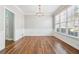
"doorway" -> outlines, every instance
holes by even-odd
[[[5,9],[5,47],[6,47],[14,42],[14,13],[10,11],[7,9]]]

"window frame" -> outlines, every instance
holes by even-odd
[[[74,26],[76,25],[74,25],[76,21],[75,18],[75,7],[77,6],[71,6],[65,10],[60,13],[54,16],[60,15],[59,16],[59,23],[55,23],[55,26],[59,24],[59,33],[61,33],[65,35],[70,37],[79,38],[79,32],[76,33],[78,33],[77,37],[72,35],[69,35],[68,31],[69,32],[68,22],[69,23],[73,22],[74,27],[73,25],[72,28],[76,28]],[[67,24],[65,26],[65,30],[66,28],[65,33],[62,32],[61,25],[63,23]],[[61,18],[62,16],[65,17],[65,21],[61,22],[61,20],[64,18]],[[71,13],[71,17],[69,14],[68,16],[69,10],[69,8],[72,8],[70,9]],[[55,30],[57,33],[56,29],[55,27]],[[76,32],[72,32],[74,33]],[[65,12],[66,12],[66,13],[65,14]],[[70,19],[72,20],[69,20]],[[74,35],[75,35],[76,34],[74,34]]]

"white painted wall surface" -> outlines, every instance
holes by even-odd
[[[9,6],[11,5],[5,6],[0,5],[0,50],[4,49],[5,47],[5,8],[6,8],[11,11],[15,14],[14,27],[15,25],[14,30],[15,35],[14,33],[14,39],[15,41],[22,37],[23,35],[24,21],[24,16],[21,11],[14,6]]]
[[[1,51],[4,47],[5,49],[5,32],[4,29],[5,31],[4,26],[4,6],[0,6],[0,49]]]
[[[29,15],[25,15],[24,18],[24,36],[51,36],[53,31],[52,30],[52,17],[50,16],[45,15],[47,16],[41,16]]]

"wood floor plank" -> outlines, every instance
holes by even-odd
[[[74,53],[75,54],[79,54],[79,50],[78,50],[64,42],[59,39],[55,38],[57,37],[47,36],[26,36],[17,41],[13,43],[1,51],[0,53],[5,54],[56,54],[54,53],[61,54],[66,54],[70,53],[70,54]]]

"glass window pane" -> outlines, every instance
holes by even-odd
[[[74,36],[78,36],[78,32],[73,29],[68,28],[70,29],[68,29],[68,34]]]
[[[71,8],[68,8],[67,12],[68,16],[69,19],[71,15]]]
[[[78,26],[79,26],[79,6],[77,6],[79,5],[75,6],[75,13],[74,18],[75,24],[73,25]]]
[[[66,22],[66,11],[63,11],[60,15],[61,19],[60,17],[60,22]]]
[[[74,26],[74,21],[70,21],[72,22],[68,22],[67,25],[68,28],[73,28]]]
[[[74,7],[74,13],[78,15],[79,15],[79,5],[78,5]]]
[[[60,26],[60,28],[66,28],[66,23],[61,23]]]
[[[68,8],[67,11],[67,21],[73,21],[74,19],[74,6],[72,6]]]
[[[76,19],[74,23],[74,26],[79,27],[79,19]]]
[[[60,20],[59,15],[58,15],[56,16],[55,17],[55,23],[59,23],[59,18]]]
[[[66,33],[66,23],[62,23],[61,22],[60,27],[62,33]]]
[[[59,32],[60,31],[59,24],[56,24],[56,31]]]

